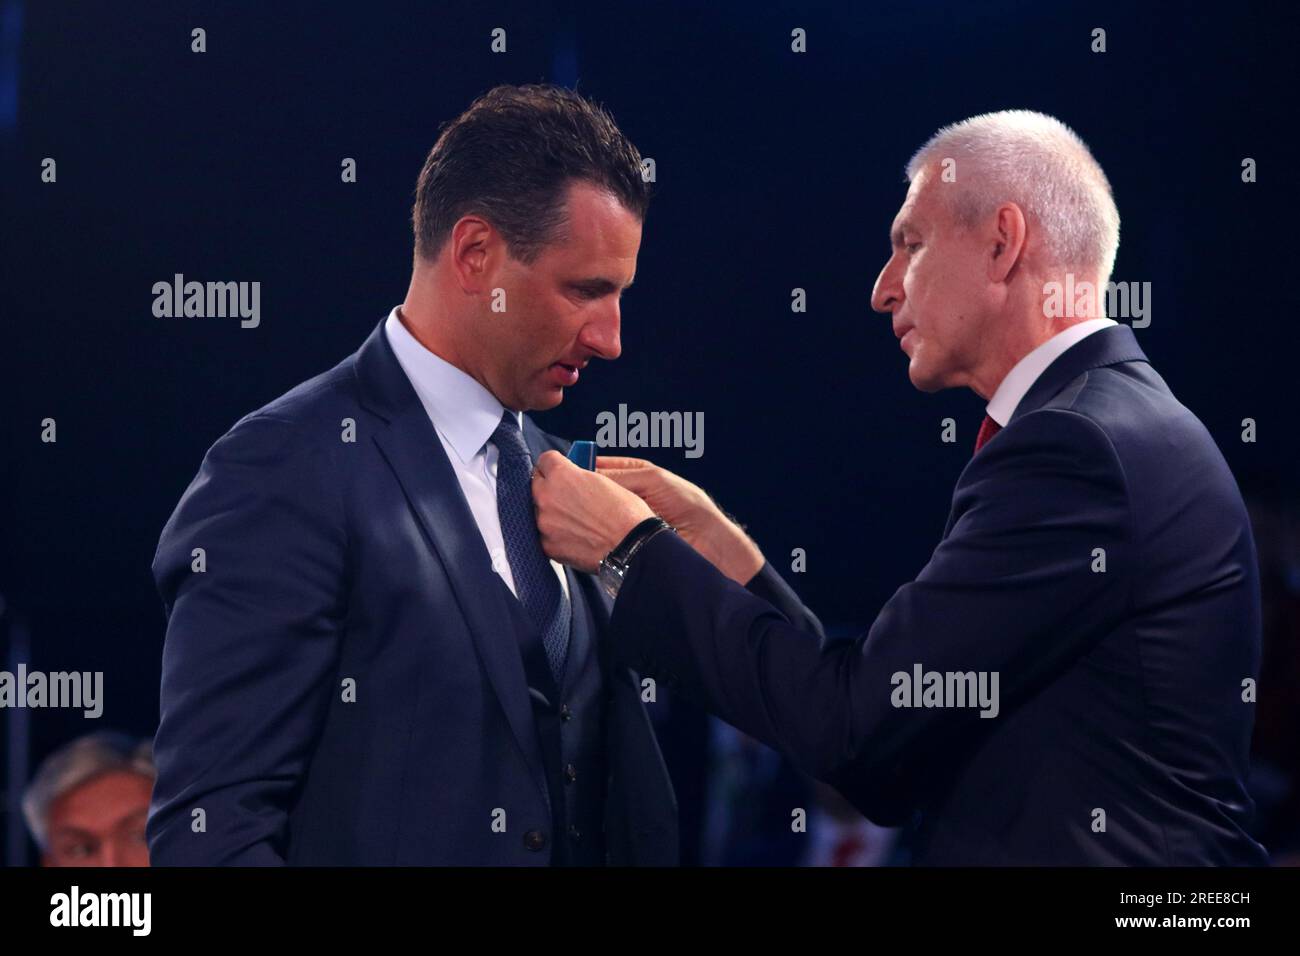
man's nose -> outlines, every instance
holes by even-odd
[[[595,319],[585,325],[580,336],[580,343],[594,352],[598,357],[608,360],[617,359],[621,353],[621,341],[620,337],[621,317],[619,304],[615,302],[612,307]]]
[[[895,310],[903,301],[903,291],[900,279],[901,270],[894,268],[896,257],[891,257],[882,269],[874,285],[871,300],[873,310],[882,313],[889,313]]]

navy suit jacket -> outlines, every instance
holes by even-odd
[[[1253,808],[1245,784],[1255,704],[1243,700],[1243,682],[1258,677],[1260,621],[1256,555],[1246,511],[1229,469],[1209,434],[1152,369],[1128,326],[1093,333],[1058,357],[1027,392],[1007,426],[974,456],[958,479],[945,534],[925,568],[888,601],[868,633],[848,643],[820,640],[723,576],[674,534],[658,535],[635,557],[614,608],[611,626],[615,658],[655,675],[836,788],[878,823],[917,825],[917,862],[935,864],[1259,864],[1266,854],[1245,831]],[[918,664],[926,672],[999,674],[999,714],[985,719],[975,707],[903,707],[897,674],[913,675]]]
[[[393,354],[380,323],[356,354],[243,419],[212,446],[161,535],[152,568],[169,617],[163,657],[161,720],[154,746],[158,775],[146,831],[155,864],[545,864],[550,854],[527,845],[526,833],[551,830],[543,754],[515,631],[487,550],[428,415]],[[678,862],[677,806],[635,673],[604,662],[607,786],[604,841],[610,863],[668,865]],[[590,575],[572,574],[569,585],[581,587],[603,635],[611,603]],[[525,419],[525,437],[533,453],[568,447]],[[505,810],[506,833],[491,829],[497,808]],[[344,701],[346,681],[353,682],[355,702]],[[350,421],[356,441],[342,440]]]

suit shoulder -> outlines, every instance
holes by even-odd
[[[350,356],[331,369],[304,381],[271,401],[240,418],[218,441],[214,447],[242,439],[255,443],[260,435],[271,441],[283,440],[292,435],[308,436],[320,432],[337,441],[345,417],[355,417],[359,409],[355,368],[355,356]]]
[[[349,356],[331,369],[301,383],[249,414],[244,418],[263,417],[295,423],[309,422],[332,414],[337,411],[356,407],[358,403],[357,384],[355,373],[355,356]]]
[[[1156,458],[1168,468],[1200,459],[1220,461],[1222,457],[1211,435],[1197,416],[1179,401],[1159,374],[1148,363],[1123,363],[1087,371],[1067,386],[1045,406],[1075,412],[1094,422],[1110,440],[1121,460],[1127,462],[1137,458]]]
[[[1124,363],[1087,371],[1061,391],[1048,405],[1025,419],[1048,412],[1058,416],[1073,413],[1087,419],[1106,437],[1120,468],[1142,524],[1153,522],[1177,501],[1186,513],[1230,515],[1241,524],[1245,521],[1245,507],[1227,461],[1205,425],[1180,401],[1148,363]]]

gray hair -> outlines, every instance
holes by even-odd
[[[131,772],[154,778],[156,773],[152,758],[152,742],[147,739],[140,740],[115,731],[99,731],[75,739],[47,756],[24,793],[22,801],[23,814],[32,836],[44,852],[48,847],[48,816],[51,805],[60,797],[99,775],[112,771]]]
[[[1120,220],[1109,181],[1080,136],[1055,117],[1027,110],[1012,110],[978,115],[940,129],[912,158],[905,171],[910,182],[930,163],[954,159],[956,179],[950,187],[950,207],[960,224],[969,228],[994,211],[1001,202],[1013,201],[1040,230],[1049,263],[1087,275],[1097,273],[1102,284],[1109,279],[1118,249]]]

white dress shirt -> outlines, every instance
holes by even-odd
[[[501,530],[497,499],[497,474],[498,450],[489,440],[501,421],[505,408],[487,389],[471,376],[424,347],[403,324],[396,306],[385,322],[385,334],[398,360],[426,411],[455,473],[488,552],[493,569],[518,597]],[[567,578],[561,564],[551,561],[564,593],[568,594]],[[523,413],[516,413],[521,423]]]
[[[1117,324],[1113,319],[1099,318],[1080,322],[1058,333],[1023,357],[1008,373],[995,391],[986,408],[986,414],[1000,426],[1006,426],[1024,396],[1045,370],[1064,352],[1088,336],[1100,330]]]

